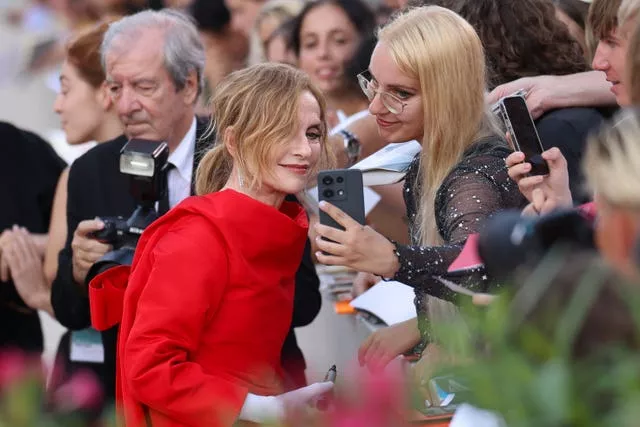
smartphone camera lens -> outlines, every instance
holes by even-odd
[[[325,198],[330,198],[334,196],[334,194],[333,190],[329,189],[325,189],[327,190],[324,190],[323,194]],[[340,191],[342,191],[341,189]]]
[[[339,196],[343,196],[344,194],[344,190],[341,189],[337,191],[337,195]]]
[[[333,178],[330,176],[325,176],[322,181],[324,185],[329,185],[333,183]]]
[[[340,176],[336,178],[336,182],[339,183],[343,183],[344,179],[344,178]]]

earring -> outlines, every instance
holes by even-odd
[[[244,186],[244,180],[242,175],[239,171],[238,173],[238,182],[240,187],[243,188]]]

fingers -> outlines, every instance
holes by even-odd
[[[337,243],[344,243],[345,239],[346,232],[335,228],[318,223],[316,223],[315,226],[316,233],[320,236],[333,241]]]
[[[519,151],[515,151],[508,156],[506,157],[505,161],[508,168],[510,168],[520,164],[525,160],[525,154]]]
[[[345,247],[338,243],[331,242],[322,238],[318,235],[316,238],[316,244],[319,249],[323,252],[336,256],[341,256],[341,257],[345,255]]]
[[[537,188],[532,191],[531,196],[532,199],[531,204],[536,213],[539,214],[541,213],[546,200],[546,197],[544,193],[540,188]]]
[[[354,227],[360,227],[361,225],[356,221],[340,209],[332,204],[322,200],[319,204],[319,208],[326,213],[338,223],[346,229]]]
[[[104,224],[101,220],[97,219],[93,219],[91,220],[85,220],[80,222],[77,227],[74,234],[84,237],[87,237],[89,233],[100,230],[104,228]]]
[[[374,352],[379,343],[377,339],[379,333],[375,332],[369,336],[361,345],[358,351],[358,359],[360,366],[365,366],[368,360],[368,356],[370,352]]]
[[[556,146],[542,153],[543,158],[547,163],[550,169],[567,169],[567,164],[566,159],[561,152]]]
[[[476,294],[472,297],[472,301],[474,305],[483,306],[485,306],[491,304],[496,298],[496,296],[487,294]]]

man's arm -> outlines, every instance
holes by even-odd
[[[487,101],[491,105],[504,97],[523,89],[527,92],[526,99],[529,110],[535,120],[546,112],[554,109],[572,107],[587,107],[616,105],[615,95],[610,91],[611,83],[606,80],[604,73],[597,70],[561,76],[539,76],[522,78],[496,87],[488,96]]]

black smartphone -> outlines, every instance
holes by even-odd
[[[362,171],[355,169],[337,169],[335,170],[321,171],[318,176],[318,192],[319,200],[329,202],[340,209],[360,224],[365,225],[365,220],[364,201]],[[329,226],[343,230],[344,228],[323,211],[320,211],[319,215],[320,223]]]
[[[500,111],[504,122],[506,126],[515,149],[524,153],[526,162],[530,163],[532,167],[530,175],[547,175],[549,172],[548,165],[541,155],[544,150],[533,120],[528,110],[524,96],[509,96],[504,98],[500,102]]]

